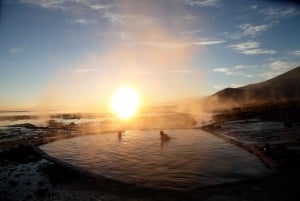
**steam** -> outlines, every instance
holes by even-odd
[[[85,58],[81,58],[73,64],[63,68],[54,82],[38,104],[40,108],[47,108],[47,106],[54,106],[61,105],[68,109],[75,111],[100,112],[105,111],[106,106],[115,90],[121,85],[131,85],[135,87],[141,95],[141,99],[142,104],[147,105],[162,103],[177,102],[182,99],[190,97],[195,97],[201,94],[201,87],[204,77],[192,61],[196,47],[189,36],[183,34],[188,28],[190,22],[183,19],[186,14],[182,2],[176,1],[149,1],[127,0],[121,2],[116,6],[102,13],[102,20],[106,20],[110,25],[106,30],[99,26],[98,32],[103,42],[104,51],[89,53]],[[201,113],[201,108],[194,103],[189,105],[180,106],[178,111],[197,113]]]

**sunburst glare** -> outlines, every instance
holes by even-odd
[[[127,119],[131,117],[136,114],[137,111],[140,104],[140,98],[137,92],[134,88],[126,86],[127,87],[122,87],[117,90],[113,96],[111,102],[111,107],[114,113],[119,117],[123,119]]]

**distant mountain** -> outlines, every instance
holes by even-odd
[[[251,105],[270,102],[282,101],[300,99],[300,66],[269,80],[262,82],[245,86],[238,88],[227,88],[220,91],[208,97],[204,102],[205,105],[210,108],[223,109],[235,107],[240,107],[246,105]]]

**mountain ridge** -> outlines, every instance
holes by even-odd
[[[247,105],[252,105],[264,103],[268,102],[272,102],[292,100],[300,99],[300,66],[293,69],[268,80],[262,82],[251,84],[237,88],[226,88],[210,96],[204,101],[206,106],[210,108],[223,109],[228,108],[239,107]]]

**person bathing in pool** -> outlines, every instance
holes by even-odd
[[[161,130],[160,133],[160,139],[163,141],[169,141],[171,138],[168,134],[164,133],[165,132]]]

